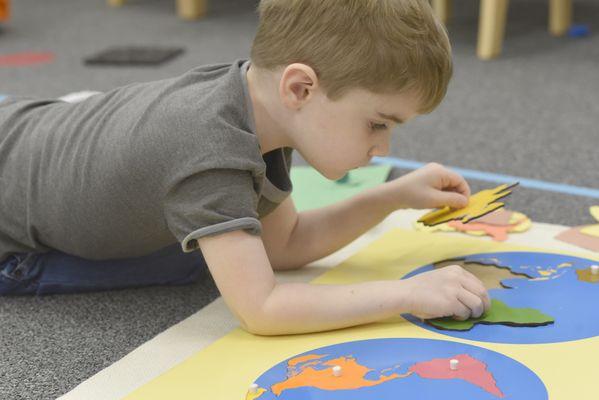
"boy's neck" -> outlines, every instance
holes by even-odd
[[[250,65],[247,74],[248,90],[252,104],[256,133],[261,149],[261,153],[264,154],[281,147],[294,147],[285,127],[281,124],[280,117],[284,112],[278,99],[278,90],[274,81],[265,76],[261,75],[256,69]]]

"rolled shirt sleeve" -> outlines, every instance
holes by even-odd
[[[165,201],[165,216],[168,227],[180,243],[184,252],[190,252],[198,248],[198,239],[205,236],[214,235],[236,230],[243,230],[255,235],[261,235],[261,225],[257,211],[258,197],[255,188],[255,181],[249,171],[233,169],[211,169],[188,177],[178,183],[167,193]]]

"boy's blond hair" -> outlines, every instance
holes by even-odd
[[[435,16],[427,0],[261,0],[259,7],[260,21],[251,52],[251,61],[256,67],[271,70],[294,63],[305,63],[315,70],[328,97],[334,100],[342,96],[348,89],[361,88],[377,93],[401,93],[412,90],[420,97],[420,113],[428,113],[438,105],[445,95],[452,72],[451,48],[445,29]]]

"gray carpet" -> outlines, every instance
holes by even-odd
[[[449,27],[454,47],[456,70],[446,101],[433,114],[419,118],[398,131],[391,156],[420,161],[438,161],[448,165],[589,187],[599,188],[599,37],[595,35],[583,39],[553,38],[546,33],[547,0],[512,1],[503,56],[492,62],[480,62],[475,56],[478,1],[457,1],[455,15]],[[52,51],[57,55],[53,64],[19,68],[0,68],[0,93],[54,97],[82,89],[105,90],[131,82],[159,79],[182,73],[199,64],[229,61],[247,56],[256,23],[253,1],[231,0],[212,0],[210,16],[199,22],[182,22],[174,14],[174,0],[132,0],[122,9],[109,9],[102,0],[15,0],[12,20],[0,28],[0,53],[27,51]],[[199,283],[187,287],[153,288],[67,296],[0,298],[0,399],[52,399],[66,392],[85,379],[116,361],[141,344],[209,303],[218,294],[211,279],[207,273]],[[537,221],[573,225],[591,222],[586,208],[599,200],[521,188],[509,199],[511,208],[524,212]],[[188,50],[185,55],[161,67],[113,68],[84,66],[81,59],[109,46],[126,44],[157,44],[183,46]],[[599,4],[594,0],[575,0],[576,23],[588,23],[592,32],[599,29]],[[490,187],[491,183],[471,181],[474,190]],[[394,170],[393,177],[407,171]]]

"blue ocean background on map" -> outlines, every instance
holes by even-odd
[[[373,370],[365,377],[377,381],[382,371],[400,364],[398,368],[384,374],[405,373],[415,363],[428,361],[438,358],[451,358],[460,354],[466,354],[486,364],[487,370],[495,377],[496,385],[508,399],[544,400],[548,398],[547,391],[541,380],[532,371],[522,364],[508,357],[493,351],[476,346],[442,340],[399,338],[384,338],[342,343],[309,351],[297,356],[312,354],[327,355],[320,360],[326,361],[343,356],[353,356],[359,364]],[[304,387],[285,390],[278,397],[269,391],[260,396],[260,400],[318,400],[411,399],[428,399],[461,400],[465,399],[488,400],[500,398],[462,379],[430,379],[422,378],[415,373],[407,377],[395,379],[374,386],[351,390],[323,390],[310,387]],[[273,385],[286,379],[288,358],[264,373],[255,381],[259,386],[268,390]]]
[[[546,270],[568,262],[572,267],[559,268],[553,279],[541,280],[533,280],[525,278],[506,279],[501,283],[511,289],[489,289],[490,297],[501,301],[513,308],[534,308],[556,320],[553,324],[534,327],[516,327],[501,325],[475,325],[470,331],[453,331],[437,329],[410,315],[402,315],[408,320],[428,330],[453,337],[486,342],[519,344],[552,343],[571,341],[599,336],[599,318],[590,317],[596,315],[599,302],[599,283],[592,283],[579,280],[576,273],[577,269],[587,269],[598,261],[564,255],[532,252],[506,252],[502,253],[489,253],[466,256],[465,261],[506,266],[514,273],[525,273],[534,278],[543,278],[537,267]],[[426,265],[407,274],[403,279],[434,269],[433,265]]]

